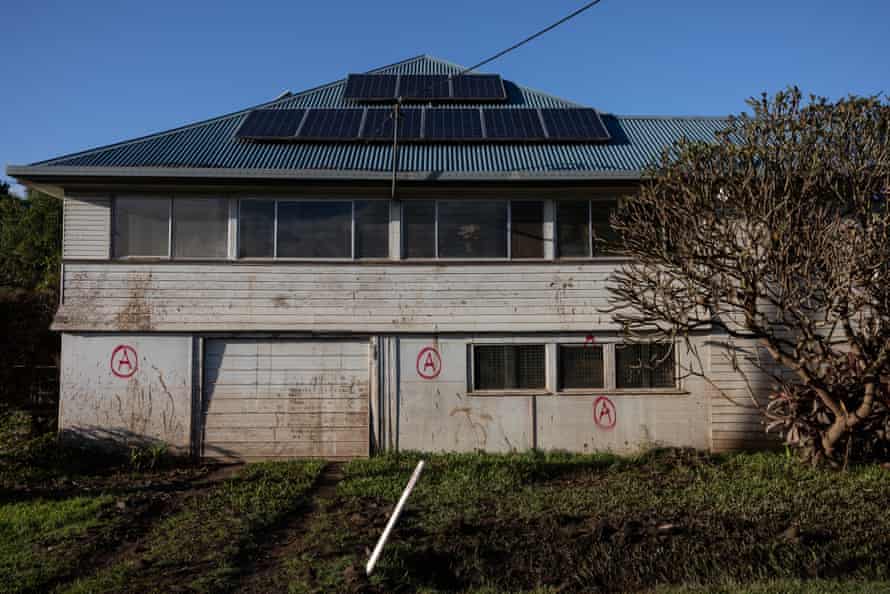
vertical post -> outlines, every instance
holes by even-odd
[[[399,150],[398,141],[399,126],[400,112],[400,107],[401,99],[399,98],[394,105],[393,118],[393,140],[392,163],[392,175],[391,198],[396,200],[397,192],[398,151]]]

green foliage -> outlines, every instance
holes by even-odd
[[[138,472],[153,470],[158,469],[163,463],[166,457],[168,449],[167,445],[163,443],[158,443],[147,446],[132,446],[129,451],[129,465],[133,471]]]
[[[58,289],[61,252],[62,218],[62,200],[29,189],[26,199],[21,199],[8,193],[8,186],[0,191],[0,287],[6,287],[55,293]]]

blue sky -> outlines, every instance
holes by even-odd
[[[579,7],[584,0],[452,0],[443,3],[420,0],[236,2],[217,1],[77,1],[5,0],[0,11],[0,77],[5,91],[0,95],[0,165],[22,164],[182,125],[266,101],[286,89],[297,91],[335,80],[350,72],[367,70],[425,52],[469,66]],[[603,0],[601,4],[552,32],[485,68],[509,79],[610,112],[626,114],[712,115],[742,112],[746,97],[796,84],[805,91],[833,97],[890,92],[890,3],[885,0],[748,0],[742,3],[719,0]]]

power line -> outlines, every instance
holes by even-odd
[[[484,60],[460,72],[458,76],[462,75],[481,67],[505,55],[543,35],[561,25],[586,11],[601,2],[601,0],[593,0],[578,9],[541,30]]]

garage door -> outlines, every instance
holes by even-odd
[[[203,456],[214,459],[249,460],[284,458],[314,458],[343,459],[368,456],[369,449],[369,342],[355,341],[206,340],[205,344],[204,391]]]

